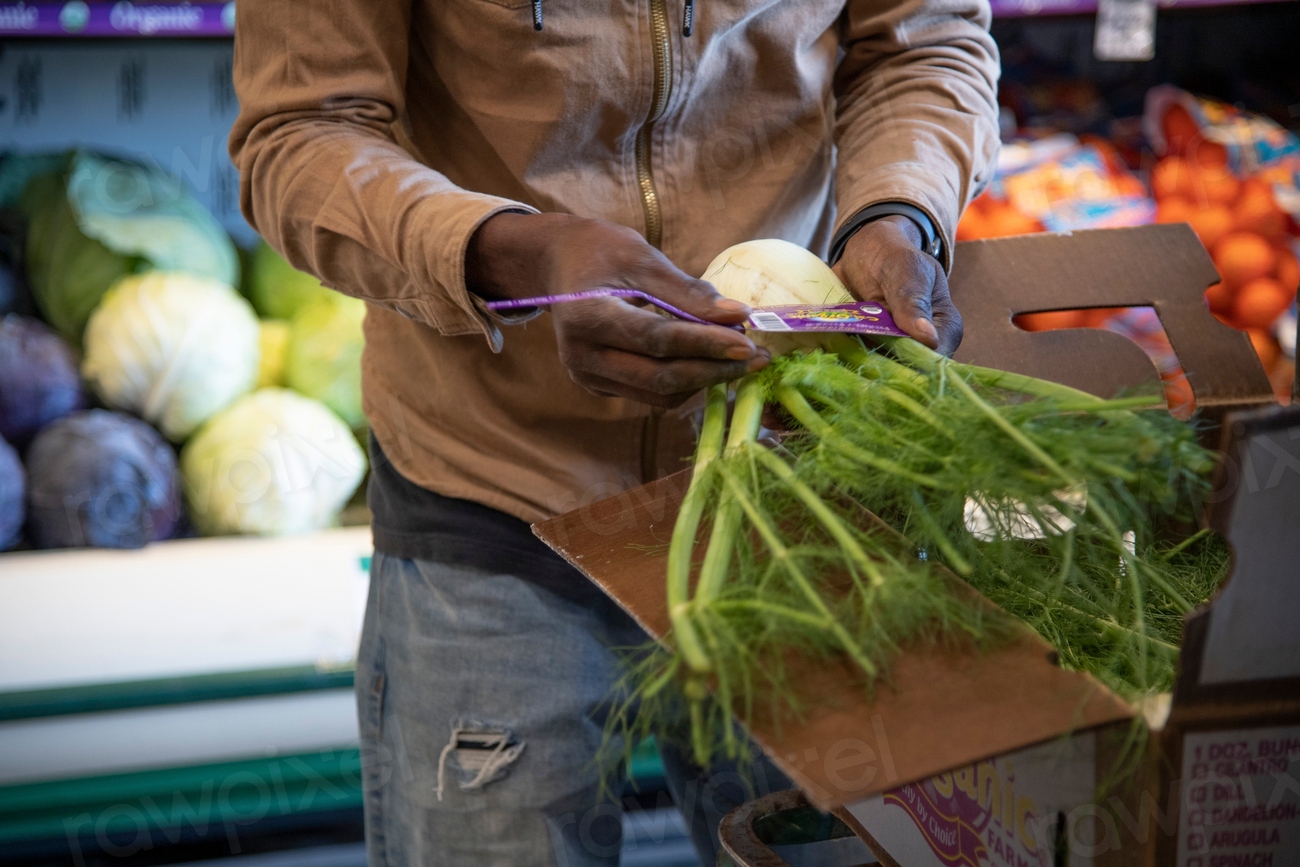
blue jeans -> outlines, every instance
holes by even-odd
[[[372,578],[356,673],[364,780],[369,867],[440,867],[444,865],[557,865],[563,867],[617,864],[621,845],[621,804],[599,797],[601,773],[594,760],[603,738],[604,713],[620,669],[615,649],[642,646],[648,637],[622,610],[602,596],[585,605],[555,594],[519,577],[421,560],[405,560],[377,553],[372,562]],[[790,786],[780,773],[761,760],[744,778],[728,767],[706,775],[668,745],[663,756],[669,784],[704,865],[715,863],[717,821],[744,800]]]

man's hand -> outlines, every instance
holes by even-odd
[[[852,235],[834,270],[857,299],[882,303],[891,313],[898,326],[919,342],[950,356],[957,348],[962,339],[962,320],[950,297],[945,272],[938,261],[920,249],[921,233],[907,217],[889,216],[866,224]]]
[[[466,256],[466,281],[471,291],[488,300],[571,293],[604,287],[640,289],[704,320],[727,326],[742,323],[749,312],[745,305],[723,298],[709,283],[689,277],[634,231],[623,226],[560,214],[500,213],[488,219],[472,236]],[[561,360],[576,382],[595,394],[625,397],[656,406],[675,406],[700,389],[763,368],[771,358],[767,350],[756,347],[741,331],[681,321],[615,297],[555,304],[551,309]]]

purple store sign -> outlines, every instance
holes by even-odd
[[[229,36],[233,33],[235,10],[234,1],[168,4],[121,2],[89,4],[80,0],[67,0],[67,2],[32,2],[0,3],[0,36],[169,37],[214,37]]]
[[[1083,14],[1091,14],[1097,11],[1097,0],[991,0],[991,6],[994,17],[1014,17]],[[1280,2],[1280,0],[1156,0],[1156,6],[1158,10],[1231,6],[1236,5],[1251,5],[1259,3]]]
[[[83,0],[67,0],[63,2],[0,2],[0,36],[82,37],[228,37],[234,32],[235,2],[186,2],[169,4],[121,2],[88,3]],[[1048,15],[1088,14],[1097,12],[1097,0],[991,0],[992,13],[998,17],[1014,17]],[[1275,2],[1279,0],[1157,0],[1158,9],[1189,8]]]

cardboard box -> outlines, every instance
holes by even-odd
[[[846,664],[794,662],[806,714],[799,719],[753,719],[751,735],[817,806],[845,818],[886,865],[1168,865],[1214,867],[1242,864],[1300,864],[1300,628],[1300,539],[1286,527],[1300,511],[1299,411],[1265,412],[1244,415],[1225,428],[1228,473],[1214,520],[1238,548],[1234,576],[1213,604],[1190,618],[1178,685],[1171,704],[1151,710],[1151,738],[1126,784],[1102,786],[1140,712],[1087,675],[1061,670],[1050,647],[1032,633],[982,656],[934,649],[910,651],[894,661],[892,683],[867,700]],[[1157,382],[1156,370],[1140,350],[1121,336],[1102,331],[1022,332],[1011,321],[1016,313],[1083,307],[1155,306],[1206,418],[1221,421],[1229,411],[1269,406],[1273,394],[1245,335],[1217,323],[1204,307],[1203,291],[1218,279],[1208,256],[1187,226],[1154,226],[992,240],[960,245],[951,289],[967,323],[960,359],[1049,378],[1104,395]],[[668,632],[663,555],[689,477],[680,473],[535,526],[538,535],[597,583],[655,637]]]
[[[1078,731],[1064,738],[984,760],[835,809],[888,864],[911,865],[1176,865],[1182,867],[1300,864],[1300,593],[1300,539],[1293,528],[1300,511],[1300,406],[1229,414],[1223,434],[1224,461],[1216,488],[1222,496],[1211,509],[1210,524],[1234,545],[1233,574],[1210,603],[1187,618],[1177,683],[1170,700],[1146,709],[1150,739],[1132,778],[1108,787],[1104,780],[1131,729],[1123,724]]]
[[[1018,329],[1011,320],[1015,314],[1063,309],[1153,306],[1189,379],[1198,409],[1208,421],[1217,422],[1228,411],[1272,405],[1276,400],[1247,336],[1215,320],[1205,306],[1204,291],[1219,279],[1209,255],[1186,224],[1032,235],[958,244],[950,287],[965,322],[965,337],[955,359],[1057,381],[1104,397],[1158,384],[1158,373],[1142,351],[1124,336],[1095,328],[1031,333]]]

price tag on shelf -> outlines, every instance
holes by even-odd
[[[1100,61],[1146,61],[1154,58],[1154,38],[1156,11],[1154,0],[1098,0],[1098,7],[1094,45],[1094,54]]]

